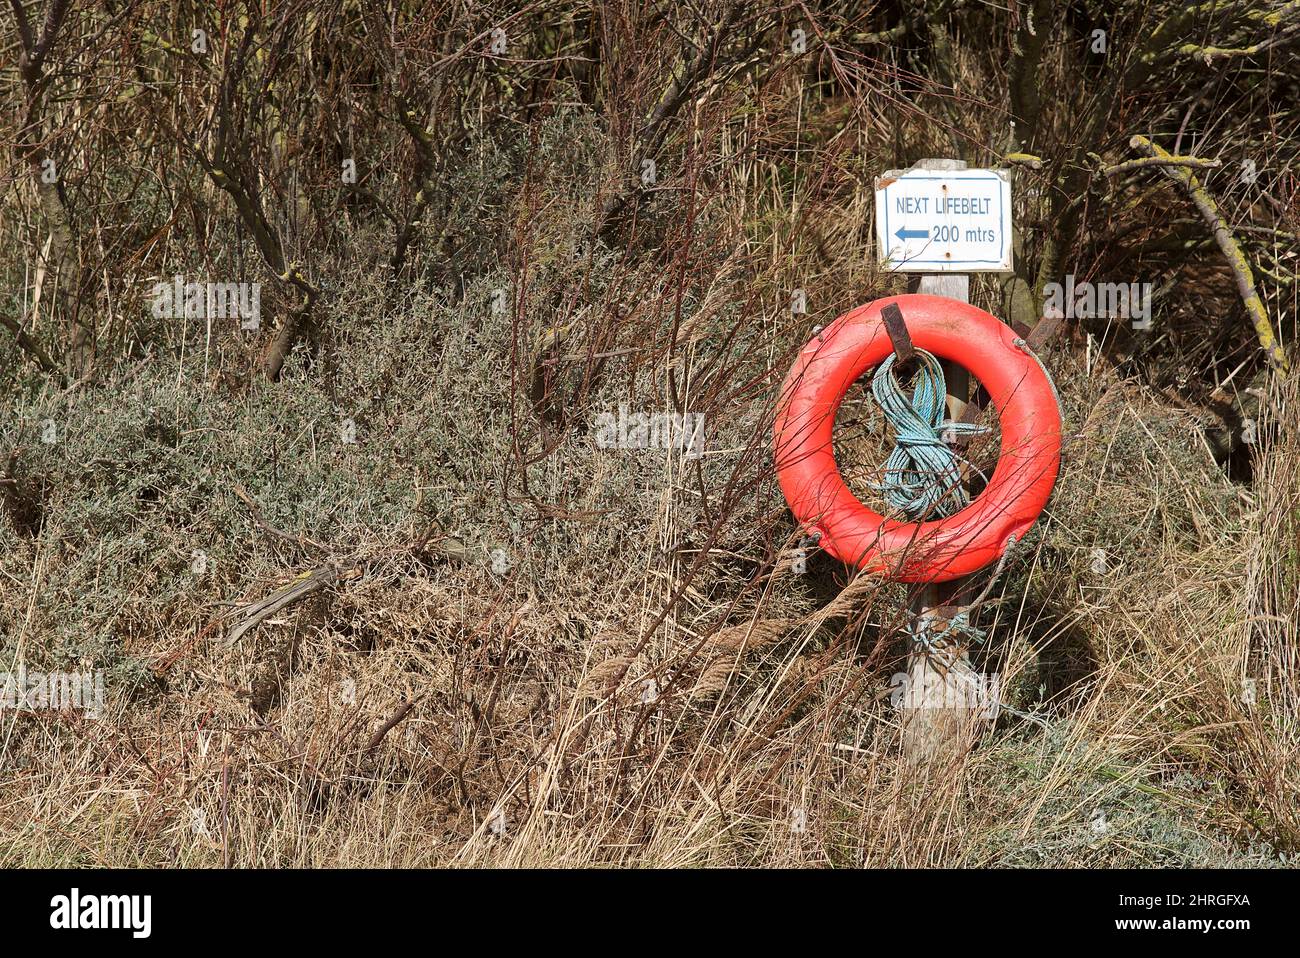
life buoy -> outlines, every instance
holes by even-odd
[[[1056,391],[1045,369],[1014,331],[989,313],[968,304],[938,296],[911,294],[877,300],[844,314],[820,332],[804,347],[782,386],[774,428],[774,452],[779,484],[796,519],[808,535],[819,534],[819,545],[838,560],[904,582],[944,582],[969,574],[1002,556],[1010,538],[1021,539],[1045,507],[1059,473],[1062,421]],[[834,457],[832,434],[836,413],[849,387],[866,371],[878,365],[894,350],[880,312],[892,302],[900,308],[914,346],[965,367],[985,387],[997,412],[1001,431],[1000,459],[985,489],[968,505],[949,517],[917,522],[887,520],[860,502],[844,483]]]

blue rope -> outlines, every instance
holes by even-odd
[[[895,432],[895,447],[886,460],[883,483],[874,486],[890,506],[904,512],[910,517],[940,518],[958,511],[968,503],[958,459],[944,440],[944,434],[971,435],[987,431],[985,426],[956,422],[944,422],[946,382],[939,360],[927,351],[916,349],[920,364],[910,401],[894,373],[895,354],[887,357],[877,370],[872,381],[872,393]]]
[[[973,644],[983,644],[987,637],[986,633],[971,622],[971,608],[962,608],[948,621],[947,628],[941,632],[925,627],[918,627],[913,634],[915,644],[931,655],[944,656],[955,645],[955,636],[959,634],[964,635]]]

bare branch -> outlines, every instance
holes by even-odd
[[[1214,200],[1185,165],[1171,162],[1177,159],[1146,137],[1134,136],[1130,141],[1130,147],[1161,161],[1159,168],[1187,191],[1194,204],[1212,230],[1214,237],[1234,274],[1238,289],[1261,346],[1270,364],[1275,370],[1285,373],[1289,369],[1285,351],[1276,338],[1266,310],[1256,288],[1250,264],[1240,245],[1222,217]]]

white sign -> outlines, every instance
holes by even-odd
[[[904,171],[889,171],[875,180],[875,200],[877,250],[882,266],[893,271],[925,273],[938,272],[1012,272],[1012,237],[1010,171],[986,169],[950,170],[939,171],[916,168]]]

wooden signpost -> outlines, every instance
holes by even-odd
[[[925,159],[907,171],[889,171],[876,179],[876,229],[879,260],[890,271],[919,274],[915,291],[968,303],[971,272],[1008,272],[1012,269],[1009,171],[969,169],[963,160]],[[922,585],[912,602],[913,638],[909,653],[903,711],[904,751],[912,760],[945,762],[962,757],[972,746],[983,723],[988,704],[972,693],[989,691],[972,666],[969,645],[959,634],[945,633],[946,621],[941,610],[970,602],[968,584],[959,580],[950,583]],[[969,401],[970,380],[964,366],[944,360],[948,420],[961,420]],[[944,652],[934,651],[925,636],[945,635]]]

